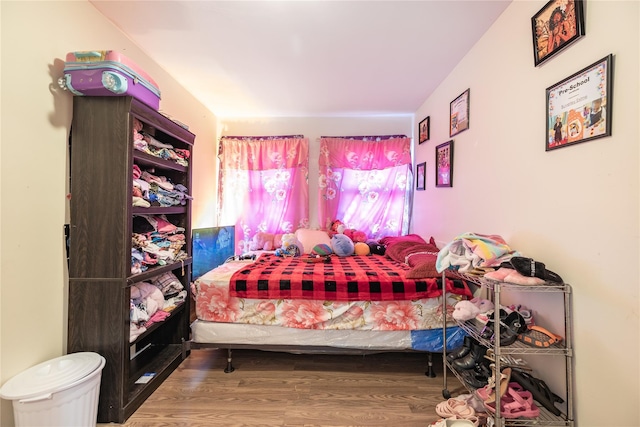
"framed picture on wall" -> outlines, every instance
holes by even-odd
[[[419,144],[422,144],[424,142],[429,140],[430,136],[430,116],[427,116],[426,118],[422,120],[419,124]]]
[[[534,59],[535,67],[567,47],[585,34],[583,0],[551,0],[531,18]]]
[[[469,88],[450,103],[450,136],[453,136],[468,129],[469,127],[469,109],[470,89]]]
[[[436,187],[452,187],[453,167],[453,140],[448,141],[437,146],[435,151],[436,155],[435,161],[436,167]]]
[[[419,190],[425,190],[426,182],[426,162],[422,162],[422,163],[416,165],[416,189]]]
[[[546,89],[546,135],[545,150],[548,151],[611,135],[612,107],[612,96],[613,56],[610,54],[558,83]]]

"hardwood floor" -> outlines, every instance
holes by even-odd
[[[444,400],[442,396],[443,381],[441,356],[433,355],[436,378],[426,377],[427,355],[422,353],[392,353],[361,355],[296,354],[248,350],[234,350],[233,356],[234,373],[224,373],[227,351],[212,349],[196,349],[181,365],[123,425],[127,427],[216,426],[425,426],[439,418],[435,412],[435,405]],[[465,389],[453,375],[448,374],[448,388],[454,395],[465,393]]]

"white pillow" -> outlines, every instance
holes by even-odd
[[[295,234],[297,239],[301,242],[305,254],[309,254],[316,245],[321,244],[326,244],[331,246],[331,241],[327,232],[322,230],[318,230],[306,229],[301,228],[301,229],[296,230]]]

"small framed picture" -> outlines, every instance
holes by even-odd
[[[436,187],[452,187],[453,167],[453,140],[448,141],[437,146],[435,151],[436,153]]]
[[[613,56],[610,54],[558,83],[546,89],[546,133],[545,150],[548,151],[611,135],[612,107],[612,96]]]
[[[422,120],[419,124],[419,144],[421,144],[426,141],[428,141],[430,137],[430,116],[427,116],[426,118]]]
[[[425,190],[426,180],[426,162],[422,162],[422,163],[416,165],[416,189],[419,190]]]
[[[469,88],[450,103],[450,136],[453,136],[469,128],[469,107],[470,89]]]
[[[535,66],[537,66],[570,45],[585,34],[583,0],[551,0],[531,18],[534,59]]]

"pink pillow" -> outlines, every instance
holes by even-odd
[[[303,253],[307,254],[312,253],[313,249],[316,245],[325,244],[331,247],[331,240],[327,232],[322,230],[318,230],[306,229],[301,228],[301,229],[296,230],[295,234],[297,238],[301,243],[303,247]]]

